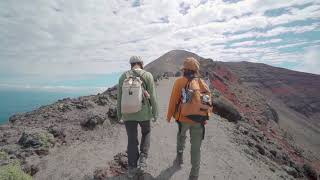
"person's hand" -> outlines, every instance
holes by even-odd
[[[157,122],[157,117],[153,117],[152,120],[153,123]]]

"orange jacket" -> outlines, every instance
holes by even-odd
[[[179,102],[180,102],[182,89],[185,87],[188,82],[188,79],[184,77],[181,77],[177,79],[176,80],[173,87],[169,103],[167,114],[167,121],[170,121],[173,116],[176,119],[174,120],[179,120],[180,122],[184,122],[194,124],[195,122],[186,117],[180,116],[178,108]],[[205,91],[209,91],[209,89],[203,80],[201,80],[204,87],[201,87],[201,89]]]

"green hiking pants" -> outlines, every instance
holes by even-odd
[[[182,122],[178,122],[179,128],[179,130],[177,134],[177,152],[181,154],[184,150],[185,146],[186,134],[188,130],[190,130],[190,134],[191,152],[191,163],[192,167],[191,170],[190,175],[197,176],[199,175],[200,164],[201,154],[201,145],[203,137],[203,133],[204,129],[200,123],[195,124],[191,124]]]

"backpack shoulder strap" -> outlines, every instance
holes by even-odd
[[[186,84],[184,85],[186,86],[183,88],[188,89],[190,88],[190,85],[193,80],[194,79],[188,79]]]
[[[133,73],[142,80],[143,84],[145,90],[149,90],[147,88],[147,84],[145,78],[144,80],[143,75],[146,73],[144,72],[141,74],[134,70],[132,70]]]
[[[134,70],[132,70],[133,73],[142,80],[142,85],[144,89],[144,90],[148,91],[148,89],[146,81],[143,77],[143,75],[147,72],[145,71],[141,74]],[[151,100],[147,98],[147,101],[148,105],[151,106]],[[147,97],[143,96],[144,97],[146,98]]]
[[[131,76],[131,72],[130,74],[131,70],[129,70],[125,72],[125,77],[128,78]]]
[[[201,78],[198,78],[198,82],[201,89],[201,91],[205,91],[206,93],[210,92],[210,91],[208,87],[205,83]]]

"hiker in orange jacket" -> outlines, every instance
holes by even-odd
[[[189,57],[184,61],[183,68],[183,76],[179,78],[175,81],[170,99],[167,116],[167,121],[170,122],[173,116],[178,124],[179,130],[177,134],[177,155],[175,161],[176,164],[180,166],[183,164],[183,152],[185,147],[186,133],[190,129],[191,155],[191,162],[192,166],[189,177],[189,180],[197,180],[199,175],[200,163],[200,150],[202,141],[204,137],[204,126],[209,118],[211,110],[211,96],[210,91],[207,85],[203,80],[198,77],[199,73],[200,64],[195,58]]]

